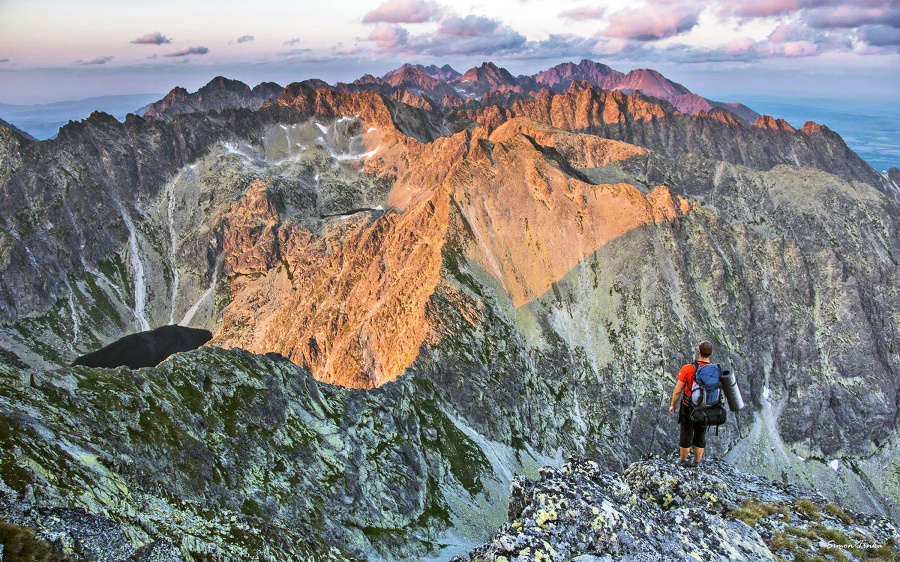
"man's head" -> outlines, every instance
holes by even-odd
[[[713,352],[712,344],[708,341],[703,340],[698,347],[699,358],[704,359],[709,359]]]

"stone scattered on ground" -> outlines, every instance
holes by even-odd
[[[813,492],[746,474],[717,459],[702,463],[699,468],[687,468],[657,457],[631,464],[622,475],[609,473],[594,461],[574,458],[560,468],[543,468],[537,481],[516,477],[512,484],[508,520],[489,542],[470,551],[469,561],[519,562],[530,561],[576,561],[580,562],[680,560],[712,561],[809,560],[897,560],[900,555],[898,529],[887,519],[847,512]]]

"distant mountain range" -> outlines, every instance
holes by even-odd
[[[102,111],[112,115],[121,121],[129,113],[143,114],[147,109],[149,104],[159,99],[162,94],[156,93],[137,94],[94,97],[80,100],[28,105],[0,104],[0,118],[14,125],[36,139],[43,140],[55,137],[60,128],[71,120],[76,121],[87,118],[93,111]]]
[[[458,108],[465,105],[480,105],[498,95],[526,97],[547,88],[556,93],[562,93],[577,81],[584,81],[599,88],[630,93],[638,91],[645,95],[668,103],[677,111],[694,114],[704,111],[712,113],[728,113],[743,121],[752,122],[760,115],[744,105],[709,100],[668,79],[657,71],[639,68],[626,74],[594,61],[584,60],[577,64],[563,63],[533,75],[514,76],[507,70],[488,61],[461,74],[450,66],[406,64],[380,77],[366,75],[350,83],[338,83],[332,86],[318,79],[307,80],[306,84],[349,92],[375,90],[399,100],[405,93],[427,99],[428,107]],[[0,118],[39,140],[54,138],[60,127],[72,120],[86,119],[94,110],[109,113],[121,121],[130,113],[167,118],[177,114],[239,107],[256,108],[280,95],[284,87],[271,82],[262,83],[252,88],[240,81],[218,76],[193,94],[178,86],[164,96],[155,93],[96,97],[82,100],[30,105],[0,104]],[[424,99],[414,103],[425,103]]]
[[[491,105],[500,100],[504,103],[538,94],[543,89],[559,94],[569,89],[573,83],[581,82],[606,90],[619,90],[629,94],[636,92],[665,104],[666,109],[691,114],[704,112],[751,123],[759,117],[758,113],[741,104],[713,101],[692,92],[682,85],[670,80],[655,70],[637,69],[625,74],[595,61],[583,60],[578,64],[564,63],[533,75],[514,76],[507,70],[488,61],[461,74],[450,66],[406,64],[379,77],[368,74],[350,83],[338,83],[332,86],[318,79],[306,80],[304,84],[316,88],[332,88],[338,91],[352,93],[372,90],[427,110],[440,109],[478,108]],[[229,107],[259,107],[263,103],[280,95],[281,87],[273,83],[262,83],[252,89],[245,84],[219,76],[192,95],[182,88],[175,88],[163,99],[151,105],[146,114],[165,117],[187,112],[219,110]]]

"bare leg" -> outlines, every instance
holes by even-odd
[[[700,463],[704,452],[704,448],[694,447],[694,459],[695,463]],[[686,457],[686,452],[685,454],[685,459]]]
[[[680,459],[680,460],[684,461],[687,460],[690,450],[690,448],[685,448],[679,447]],[[702,450],[701,448],[701,452],[702,454]]]

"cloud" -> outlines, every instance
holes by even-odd
[[[864,25],[878,22],[884,14],[884,10],[876,8],[866,8],[850,5],[841,6],[812,10],[803,20],[812,27],[821,29],[838,28],[854,28]]]
[[[605,16],[607,11],[605,7],[591,8],[582,7],[565,11],[560,14],[560,18],[572,21],[593,20],[601,19]]]
[[[199,55],[204,55],[208,53],[209,49],[204,46],[197,47],[187,47],[177,51],[163,55],[166,57],[183,57],[194,54]]]
[[[500,25],[500,22],[487,17],[474,15],[469,15],[464,17],[459,17],[455,16],[446,19],[441,22],[438,33],[443,35],[455,37],[482,37],[490,35],[494,33]]]
[[[102,65],[115,59],[115,56],[99,56],[88,60],[78,60],[73,64],[84,66]]]
[[[166,37],[157,31],[153,33],[149,33],[131,41],[132,44],[149,45],[158,45],[171,43],[171,39]]]
[[[243,35],[237,39],[237,43],[239,44],[247,42],[250,42],[254,40],[254,36],[250,35]]]
[[[722,48],[726,53],[735,54],[740,54],[747,53],[754,49],[757,43],[751,39],[746,37],[744,38],[735,39],[724,45]]]
[[[859,33],[859,38],[871,46],[880,47],[885,47],[900,46],[900,28],[883,25],[873,25],[860,28]]]
[[[10,62],[10,59],[6,58],[2,58],[4,59],[0,59],[0,64]]]
[[[436,32],[413,35],[403,26],[378,22],[366,40],[373,42],[382,55],[415,55],[435,57],[452,56],[488,55],[497,57],[514,54],[524,49],[527,42],[526,38],[501,22],[482,16],[471,15],[463,17],[453,16],[442,20]]]
[[[380,50],[394,50],[407,44],[409,36],[409,32],[404,28],[397,26],[384,23],[379,23],[374,28],[368,37],[368,41],[373,41]]]
[[[338,42],[333,50],[335,54],[343,56],[350,56],[358,53],[360,49],[357,45],[349,45],[345,46],[342,42]]]
[[[302,41],[298,38],[293,38],[283,43],[283,46],[293,46]]]
[[[784,43],[798,39],[801,35],[801,27],[796,24],[781,24],[769,35],[768,40],[773,43]]]
[[[760,50],[760,45],[748,39],[738,39],[724,46],[712,48],[704,47],[697,47],[681,44],[660,48],[651,43],[629,42],[619,39],[612,39],[605,48],[621,47],[620,49],[611,53],[622,59],[628,60],[639,61],[643,64],[653,60],[655,64],[666,63],[693,64],[756,61],[764,57]]]
[[[722,12],[727,15],[735,16],[739,18],[747,18],[770,17],[796,13],[808,5],[817,2],[824,4],[818,0],[729,0],[723,3]]]
[[[389,0],[372,11],[368,12],[363,18],[363,23],[421,23],[435,20],[440,17],[444,9],[434,1],[422,0]]]
[[[784,56],[791,58],[811,56],[817,54],[818,48],[816,44],[808,41],[796,41],[794,42],[790,42],[784,43],[782,52]]]
[[[614,13],[610,18],[608,27],[602,34],[611,37],[616,37],[642,41],[652,41],[671,37],[688,31],[697,25],[700,12],[700,8],[684,5],[654,5],[635,9],[624,9]]]
[[[571,35],[551,35],[547,39],[536,41],[528,41],[516,50],[509,51],[504,58],[509,59],[554,59],[567,57],[576,58],[589,58],[599,53],[597,49],[601,39],[593,37],[589,38]]]
[[[512,55],[519,53],[526,47],[527,41],[524,36],[498,21],[482,16],[470,15],[463,17],[451,17],[442,21],[436,33],[419,35],[410,38],[407,45],[407,52],[421,55],[436,56],[458,55],[462,56],[485,55],[497,56]]]

